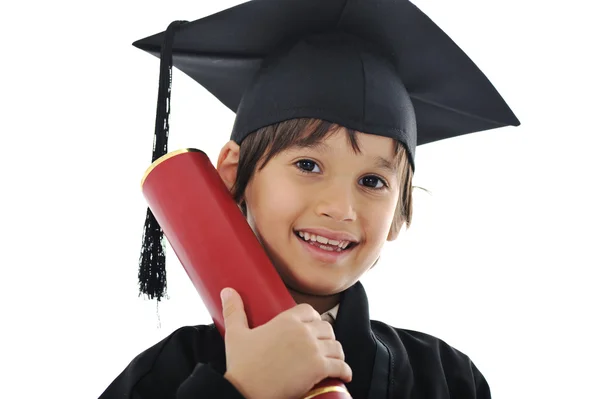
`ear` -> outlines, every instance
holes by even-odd
[[[238,144],[233,141],[229,141],[222,148],[219,155],[216,168],[220,176],[227,188],[231,191],[235,182],[237,174],[239,161],[239,152],[240,148]]]

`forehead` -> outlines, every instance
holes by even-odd
[[[377,158],[377,160],[386,160],[390,163],[395,157],[397,144],[395,140],[391,138],[372,134],[357,132],[352,133],[343,127],[335,126],[328,130],[324,135],[314,134],[310,131],[303,134],[296,142],[292,144],[290,149],[302,149],[309,148],[315,151],[325,153],[343,153],[351,151],[357,155],[373,158]]]

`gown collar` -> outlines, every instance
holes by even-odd
[[[373,370],[377,348],[376,342],[371,328],[368,299],[362,283],[357,282],[341,294],[339,310],[334,327],[336,338],[343,346],[346,361],[353,371],[352,381],[346,385],[353,399],[367,399],[373,374]]]

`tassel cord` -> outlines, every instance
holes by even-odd
[[[161,300],[166,294],[166,273],[165,240],[163,232],[150,209],[148,208],[143,232],[142,247],[139,262],[138,280],[140,295],[145,294],[151,299]],[[152,163],[168,152],[169,120],[171,105],[172,67],[172,52],[174,36],[177,29],[187,21],[176,21],[171,23],[165,32],[164,40],[161,50],[158,94],[152,157]]]

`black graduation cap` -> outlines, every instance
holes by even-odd
[[[469,133],[511,125],[518,126],[519,121],[487,78],[460,48],[418,8],[407,0],[253,0],[193,22],[175,21],[165,31],[135,42],[135,46],[161,58],[161,69],[153,161],[167,152],[168,121],[171,69],[172,64],[202,85],[237,115],[231,136],[239,145],[247,135],[262,127],[294,118],[319,118],[361,132],[394,138],[405,145],[414,171],[415,146]],[[162,232],[148,210],[140,273],[140,290],[151,297],[162,298],[165,282]]]

